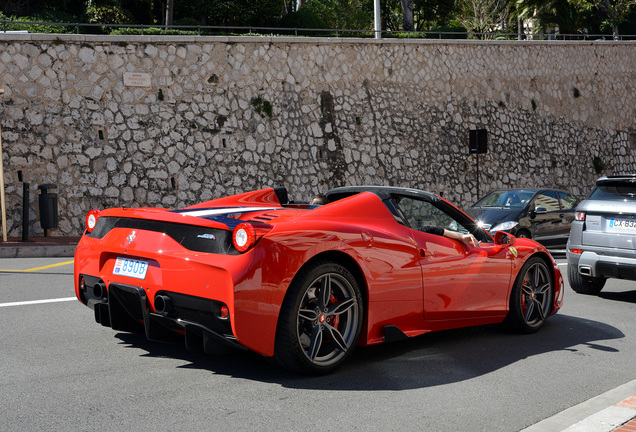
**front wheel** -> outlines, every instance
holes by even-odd
[[[318,374],[328,373],[339,367],[353,351],[362,327],[363,317],[363,305],[361,293],[357,281],[350,271],[338,264],[330,262],[317,262],[302,269],[292,283],[281,309],[276,338],[275,358],[284,367],[301,373]]]
[[[512,290],[510,298],[510,308],[505,323],[514,330],[523,333],[532,333],[536,331],[543,325],[551,310],[554,290],[554,284],[551,272],[545,261],[539,257],[531,257],[524,265],[518,275]]]

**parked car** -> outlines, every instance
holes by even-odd
[[[79,300],[94,311],[95,321],[116,330],[145,333],[148,339],[169,341],[182,339],[188,349],[213,352],[218,345],[213,341],[251,350],[276,360],[282,367],[315,375],[329,372],[343,363],[357,345],[371,345],[413,337],[431,331],[504,322],[517,332],[536,332],[562,305],[564,280],[552,256],[538,243],[499,232],[493,238],[463,212],[437,195],[414,189],[369,186],[336,188],[326,193],[328,205],[288,204],[287,190],[270,188],[217,199],[178,210],[150,208],[115,208],[87,213],[87,227],[76,248],[74,269],[75,291]],[[468,245],[449,237],[450,232],[471,234],[481,243]],[[418,230],[430,226],[450,231],[439,235]]]
[[[504,231],[510,233],[518,238],[530,238],[546,246],[558,246],[565,247],[569,235],[571,223],[574,219],[574,212],[578,201],[576,197],[564,191],[549,189],[510,189],[492,191],[467,209],[466,212],[478,222],[481,226],[492,234],[498,231]]]
[[[569,284],[574,291],[586,294],[598,294],[604,286],[607,278],[636,280],[636,198],[636,174],[625,174],[599,178],[587,198],[578,205],[567,248],[568,272]]]

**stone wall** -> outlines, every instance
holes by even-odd
[[[21,236],[22,187],[17,174],[19,170],[31,185],[30,235],[41,235],[37,209],[37,184],[58,184],[60,224],[48,235],[79,235],[88,209],[116,206],[181,207],[220,196],[273,185],[286,185],[293,200],[308,200],[316,192],[342,185],[375,184],[406,186],[438,192],[464,208],[490,189],[504,187],[558,187],[584,197],[604,164],[604,173],[636,172],[636,42],[535,42],[323,39],[235,37],[122,37],[26,35],[0,35],[0,86],[5,89],[0,108],[9,236]],[[488,153],[479,156],[479,186],[475,155],[468,152],[469,129],[488,129]],[[139,73],[140,81],[124,81],[125,73]]]

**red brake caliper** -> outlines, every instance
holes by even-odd
[[[330,325],[335,328],[338,328],[340,317],[339,319],[339,315],[333,315],[330,319]],[[336,299],[333,294],[331,294],[331,296],[329,300],[329,306],[331,306],[339,302]]]
[[[522,289],[522,294],[521,298],[522,304],[521,303],[522,309],[522,313],[525,315],[527,308],[526,299],[526,295],[524,291]],[[524,278],[522,286],[528,286],[529,281],[528,279],[528,275],[526,274]]]

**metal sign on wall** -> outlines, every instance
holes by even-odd
[[[151,74],[147,73],[128,72],[124,72],[123,76],[124,84],[125,86],[144,87],[151,87]]]

